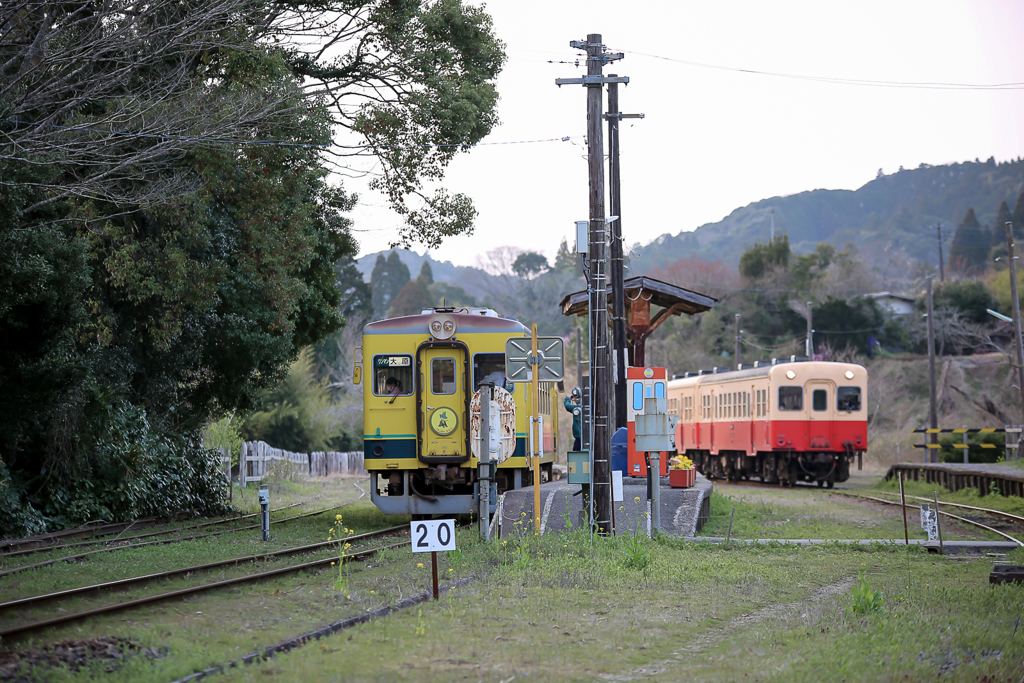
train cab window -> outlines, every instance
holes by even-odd
[[[414,389],[413,382],[412,355],[396,354],[394,355],[375,355],[373,361],[374,374],[373,389],[374,394],[378,396],[407,396],[412,394]]]
[[[661,382],[656,382],[654,385],[654,398],[665,398],[665,384]]]
[[[827,390],[823,389],[814,389],[812,396],[812,404],[813,410],[818,412],[827,410]]]
[[[861,388],[854,386],[848,386],[846,387],[839,387],[837,391],[837,409],[841,411],[854,412],[861,410]]]
[[[454,358],[435,358],[431,360],[431,389],[433,394],[440,395],[447,395],[454,394],[456,390],[456,370]]]
[[[474,393],[478,390],[482,382],[493,383],[495,387],[502,387],[511,393],[515,392],[515,384],[505,379],[505,355],[501,353],[478,353],[473,356],[473,369]]]
[[[634,410],[643,410],[644,390],[644,386],[642,382],[634,382],[632,388],[633,397],[632,401]]]
[[[786,411],[798,411],[803,410],[803,388],[799,386],[783,386],[779,388],[779,410]]]

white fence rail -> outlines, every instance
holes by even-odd
[[[243,488],[250,482],[259,482],[265,477],[269,469],[275,461],[287,461],[297,466],[301,477],[317,477],[335,474],[363,474],[363,452],[316,452],[309,454],[292,452],[274,448],[261,441],[243,443],[240,450],[239,469],[240,484]]]

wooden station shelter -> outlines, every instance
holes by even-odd
[[[684,314],[693,315],[712,309],[717,300],[709,296],[676,286],[648,276],[637,276],[623,281],[625,297],[625,325],[627,333],[628,362],[630,366],[641,367],[645,365],[645,343],[647,338],[671,316]],[[566,295],[560,303],[564,315],[586,316],[589,305],[589,293],[585,290]],[[652,315],[652,306],[661,309]],[[609,296],[609,308],[612,302]]]

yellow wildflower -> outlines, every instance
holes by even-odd
[[[417,566],[417,568],[423,568],[424,566],[424,564],[422,563],[418,563]]]

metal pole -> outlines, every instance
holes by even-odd
[[[540,456],[543,449],[543,434],[540,428],[539,405],[539,369],[538,365],[533,365],[531,372],[532,382],[532,399],[533,405],[531,413],[531,434],[535,435],[533,439],[533,458],[534,518],[534,534],[540,534],[540,487],[541,483]],[[538,343],[537,324],[533,323],[531,329],[531,354],[534,359],[538,356]]]
[[[944,555],[944,545],[942,535],[940,516],[937,498],[937,491],[933,491],[933,499],[935,507],[936,524],[940,546],[940,555]]]
[[[661,523],[660,496],[660,452],[650,452],[650,470],[653,474],[651,481],[652,486],[651,492],[652,533],[660,533]]]
[[[604,65],[602,38],[601,34],[587,34],[587,54],[588,76],[598,76],[597,83],[587,84],[588,119],[587,124],[589,181],[589,209],[590,219],[589,246],[591,265],[590,299],[591,325],[590,371],[593,390],[591,394],[591,419],[593,427],[591,450],[593,455],[592,490],[599,533],[608,535],[611,531],[610,439],[608,414],[609,388],[606,259],[605,247],[607,239],[604,198],[604,148],[602,120],[603,87],[600,81]]]
[[[610,276],[612,303],[613,346],[615,374],[614,411],[616,429],[626,427],[627,419],[626,392],[626,341],[624,291],[623,285],[624,279],[620,183],[619,144],[619,116],[617,83],[608,83],[609,181],[610,214],[619,217],[609,225],[611,231],[610,256],[611,263]]]
[[[812,302],[807,302],[807,327],[806,354],[809,360],[813,360],[813,317]]]
[[[963,463],[965,464],[969,464],[969,458],[968,454],[969,450],[968,445],[968,434],[966,431],[963,434],[963,446],[964,444]],[[968,425],[964,425],[965,430],[968,428]]]
[[[437,551],[431,551],[432,567],[432,576],[433,598],[436,602],[439,596],[438,585],[437,558]]]
[[[937,224],[936,227],[937,231],[938,247],[939,258],[940,274],[940,281],[944,282],[944,266],[943,251],[941,231],[941,224]]]
[[[479,528],[481,540],[489,541],[490,517],[490,484],[492,477],[490,473],[490,414],[491,392],[492,384],[482,384],[480,388],[480,439],[478,463],[479,509]]]
[[[1018,385],[1021,393],[1022,405],[1022,411],[1024,411],[1024,345],[1022,345],[1021,321],[1018,293],[1016,265],[1013,246],[1012,222],[1006,222],[1005,226],[1007,235],[1008,259],[1010,266],[1010,277],[1014,327],[1016,338],[1016,347],[1018,378]]]
[[[933,430],[937,429],[937,403],[935,369],[934,328],[932,276],[927,281],[927,335],[929,362],[929,428]],[[926,448],[925,463],[933,462],[933,448]],[[933,432],[929,436],[926,443],[935,444],[938,436]]]
[[[736,369],[738,369],[741,364],[741,350],[740,327],[740,322],[741,314],[735,314],[735,345],[734,358]]]
[[[905,544],[909,546],[909,537],[906,513],[906,505],[904,489],[903,471],[899,469],[898,473],[900,490],[901,505],[903,514],[903,518],[905,533]]]

